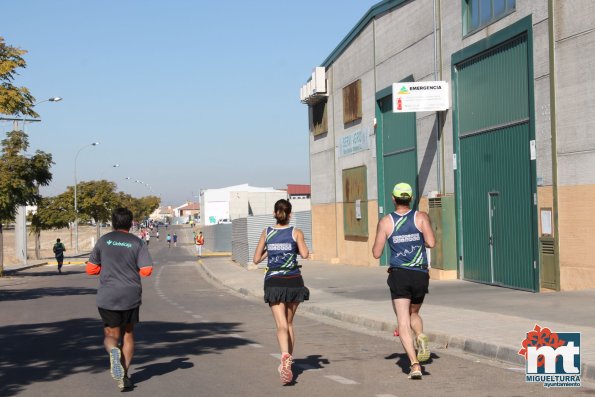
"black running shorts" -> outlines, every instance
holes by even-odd
[[[425,295],[428,293],[429,279],[429,275],[427,272],[397,268],[390,268],[387,283],[390,289],[391,297],[393,299],[406,298],[411,299],[411,304],[419,304],[423,303]]]
[[[100,315],[105,327],[109,327],[111,328],[118,327],[122,327],[128,324],[133,324],[139,322],[139,310],[140,306],[135,308],[121,311],[98,308]]]

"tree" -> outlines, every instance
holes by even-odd
[[[51,174],[49,170],[52,163],[51,155],[38,151],[33,157],[28,158],[21,154],[28,148],[27,135],[20,131],[10,131],[2,142],[2,154],[0,166],[0,276],[2,276],[4,266],[2,221],[13,221],[18,206],[36,202],[40,198],[37,187],[41,185],[47,185],[51,180]],[[18,74],[17,69],[26,68],[26,61],[22,57],[27,51],[7,45],[2,37],[0,37],[0,114],[39,117],[33,109],[35,99],[26,87],[16,87],[13,83],[15,78]]]
[[[27,135],[21,131],[12,131],[7,133],[7,138],[1,141],[2,151],[0,158],[0,277],[3,273],[3,235],[1,222],[8,222],[14,219],[18,206],[37,204],[41,198],[38,187],[48,185],[52,178],[50,168],[53,163],[51,155],[38,150],[33,156],[29,157],[22,154],[28,147]]]
[[[130,209],[133,213],[133,217],[136,221],[140,221],[148,217],[153,211],[159,207],[160,201],[159,197],[153,196],[147,196],[139,198],[132,197],[131,195],[121,192],[119,192],[119,205],[126,208]]]
[[[105,180],[83,182],[77,183],[77,205],[79,213],[79,218],[83,220],[88,219],[94,219],[97,229],[97,240],[100,236],[100,223],[107,222],[111,219],[111,212],[117,207],[119,203],[118,199],[119,197],[115,190],[117,185],[113,182]]]
[[[58,229],[68,227],[72,218],[73,208],[63,205],[65,201],[62,197],[59,196],[55,197],[43,198],[38,202],[36,213],[30,215],[29,219],[31,223],[31,233],[35,235],[35,254],[37,260],[40,256],[40,234],[42,230]]]
[[[0,37],[0,114],[13,115],[20,114],[38,118],[38,114],[33,109],[35,99],[26,87],[17,87],[12,84],[19,68],[26,68],[26,62],[22,56],[28,52],[5,44],[4,37]]]

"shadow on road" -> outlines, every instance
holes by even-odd
[[[97,291],[95,288],[69,287],[43,287],[45,288],[22,289],[4,289],[0,290],[0,302],[5,301],[31,300],[50,296],[54,297],[59,296],[95,295]]]
[[[397,359],[395,364],[400,367],[403,373],[409,374],[410,368],[411,363],[406,353],[394,353],[384,358],[387,360],[392,360]],[[422,369],[422,373],[425,377],[425,375],[431,375],[431,373],[427,371],[426,366],[427,365],[432,363],[434,359],[438,359],[441,357],[432,352],[429,360],[421,364]]]
[[[299,376],[304,372],[309,370],[322,369],[326,365],[330,364],[330,361],[320,355],[310,355],[304,358],[294,359],[294,363],[293,370],[294,378],[293,382],[296,382]]]
[[[109,363],[107,354],[103,348],[102,325],[99,319],[84,318],[80,319],[49,323],[4,326],[0,328],[0,396],[14,396],[24,390],[29,384],[58,380],[77,373],[100,373],[109,371]],[[154,376],[166,374],[179,369],[188,369],[194,365],[189,361],[193,355],[215,354],[254,342],[249,340],[235,337],[227,337],[225,333],[238,333],[240,323],[175,323],[148,321],[140,324],[135,333],[136,349],[132,367],[133,372],[138,367],[138,372],[131,374],[133,381],[139,383],[150,379]]]

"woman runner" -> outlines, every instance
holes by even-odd
[[[254,255],[253,261],[256,265],[268,256],[268,263],[264,283],[264,300],[270,306],[276,325],[277,337],[281,352],[281,363],[278,368],[281,381],[284,385],[291,383],[293,379],[292,366],[293,360],[292,356],[295,345],[295,336],[293,326],[293,320],[299,303],[309,299],[309,289],[305,287],[297,261],[297,254],[306,259],[309,253],[301,230],[288,225],[290,220],[292,206],[289,201],[282,199],[276,202],[274,208],[274,216],[277,222],[276,226],[265,228],[261,236]]]

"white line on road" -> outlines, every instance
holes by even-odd
[[[397,396],[390,394],[379,394],[374,397],[397,397]]]
[[[275,353],[270,353],[271,356],[279,360],[281,359],[281,354]]]
[[[192,314],[192,311],[188,310],[183,311],[187,314]]]
[[[352,385],[359,384],[359,383],[353,380],[345,378],[341,376],[335,375],[326,375],[325,377],[338,383],[346,385]]]
[[[251,343],[253,344],[248,344],[248,346],[255,348],[263,348],[263,346],[259,344],[255,343]]]
[[[200,315],[192,315],[192,317],[198,319],[202,318],[202,316]]]

